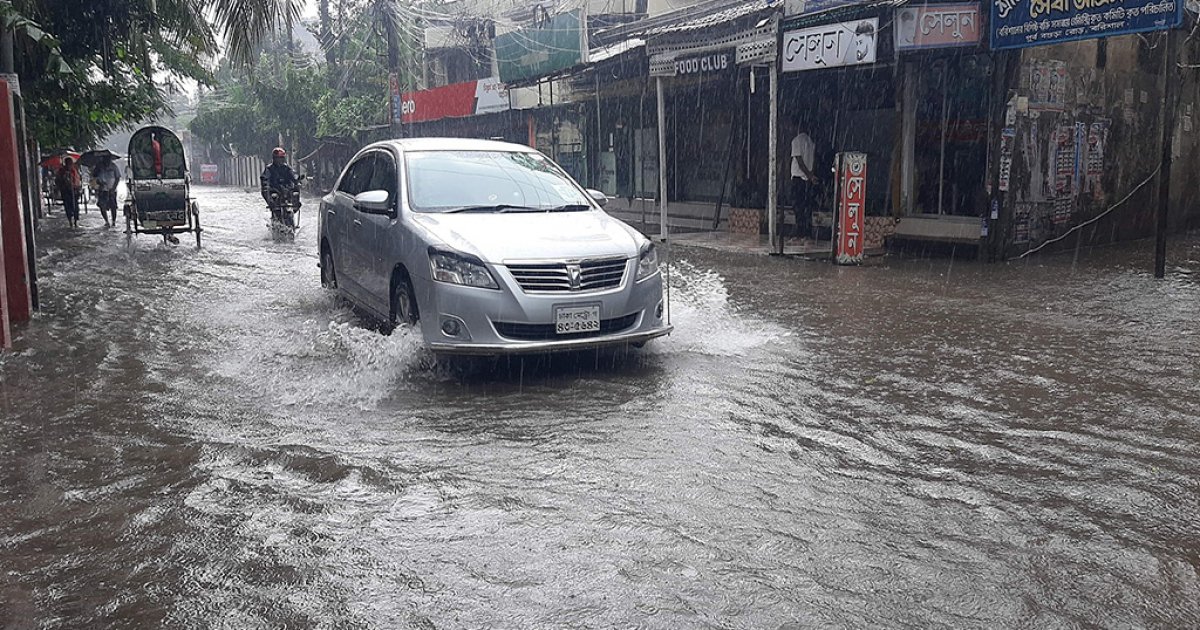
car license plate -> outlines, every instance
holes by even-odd
[[[556,334],[574,334],[600,331],[600,308],[597,304],[590,306],[564,307],[555,307],[556,321]]]

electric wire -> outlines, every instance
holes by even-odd
[[[1022,259],[1054,243],[1059,242],[1081,229],[1097,222],[1105,217],[1122,205],[1132,197],[1142,188],[1156,177],[1162,167],[1161,162],[1148,176],[1124,197],[1112,205],[1103,212],[1095,217],[1073,227],[1066,232],[1059,236],[1048,240],[1033,248],[1029,249],[1017,257],[1017,259]]]

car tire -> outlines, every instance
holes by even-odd
[[[322,247],[321,254],[321,283],[324,288],[329,289],[337,289],[337,283],[336,272],[332,255],[329,247]]]
[[[408,276],[400,272],[396,277],[392,284],[391,309],[390,325],[393,330],[397,328],[414,326],[419,320],[419,312],[417,302]]]

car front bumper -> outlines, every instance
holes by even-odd
[[[453,355],[479,355],[484,356],[530,354],[539,354],[575,351],[611,346],[642,344],[656,338],[668,335],[674,330],[672,325],[663,325],[662,327],[648,331],[639,331],[600,336],[561,340],[539,341],[508,341],[501,343],[474,343],[438,342],[430,343],[429,347],[434,353]]]
[[[427,346],[435,353],[487,356],[560,352],[611,346],[640,344],[670,334],[674,328],[664,321],[664,307],[661,275],[656,274],[639,282],[632,280],[636,261],[630,261],[623,284],[615,289],[592,293],[525,293],[513,277],[501,267],[492,269],[500,286],[499,290],[483,289],[433,282],[428,283],[422,309],[420,325]],[[602,330],[586,335],[557,335],[553,332],[557,308],[579,306],[598,306]],[[445,332],[444,325],[451,319],[460,333],[452,335]],[[522,335],[512,329],[522,329]]]

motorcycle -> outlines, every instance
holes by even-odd
[[[300,183],[305,179],[305,175],[298,175],[293,185],[272,188],[269,193],[268,207],[271,213],[270,226],[273,231],[289,232],[293,234],[300,230],[299,217],[299,211],[302,205],[300,195]]]

